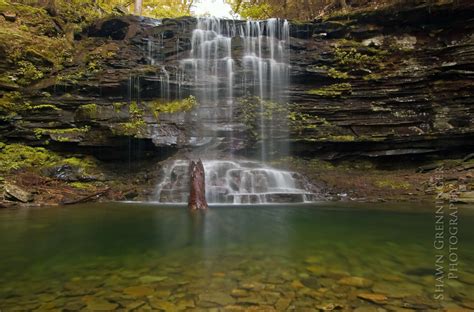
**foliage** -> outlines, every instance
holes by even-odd
[[[270,17],[275,17],[291,19],[294,21],[305,21],[312,20],[319,17],[334,17],[342,20],[341,16],[345,15],[349,20],[352,14],[369,12],[376,9],[391,8],[397,9],[397,7],[412,3],[418,1],[398,0],[226,0],[231,6],[234,12],[245,18],[262,19]],[[427,2],[431,5],[446,3],[446,0],[431,0]],[[421,3],[425,3],[425,1],[419,1]]]
[[[351,84],[347,83],[340,83],[338,84],[334,84],[317,89],[312,89],[306,92],[311,95],[315,95],[327,97],[337,97],[342,95],[345,94],[351,93],[352,89],[352,88]]]
[[[55,20],[48,13],[45,9],[8,1],[4,1],[0,6],[0,13],[6,11],[13,13],[17,16],[17,22],[0,22],[0,49],[3,53],[4,60],[8,65],[7,69],[2,73],[1,80],[16,85],[27,86],[39,80],[53,71],[62,68],[64,63],[70,58],[71,52],[71,48],[64,36],[60,32]],[[60,20],[58,23],[64,24]]]
[[[194,0],[144,0],[142,13],[143,15],[158,18],[171,18],[191,15],[191,8]]]
[[[44,74],[34,66],[31,62],[27,61],[21,61],[17,62],[18,67],[17,72],[18,80],[18,84],[23,85],[29,85],[30,83],[42,78]]]
[[[269,18],[273,16],[273,10],[269,3],[258,3],[252,4],[251,2],[235,1],[232,7],[234,11],[238,10],[238,12],[242,17],[250,19],[254,19],[256,20]],[[239,7],[236,5],[239,4]]]

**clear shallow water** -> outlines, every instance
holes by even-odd
[[[459,279],[444,280],[443,294],[445,301],[433,300],[435,285],[435,254],[439,253],[433,246],[435,230],[434,211],[426,208],[421,212],[405,211],[397,212],[387,205],[320,204],[300,206],[250,206],[212,207],[204,214],[190,214],[185,207],[111,203],[36,209],[2,210],[0,214],[0,305],[1,311],[20,310],[115,310],[194,310],[226,307],[230,310],[287,310],[310,310],[339,305],[348,311],[360,306],[364,311],[379,305],[390,311],[403,307],[438,310],[444,307],[468,307],[474,300],[474,212],[459,210],[458,268],[462,273]],[[379,299],[377,304],[357,297],[370,292],[387,295],[387,299]]]

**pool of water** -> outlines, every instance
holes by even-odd
[[[62,207],[0,210],[0,310],[57,310],[68,311],[91,310],[152,310],[175,311],[181,310],[268,311],[306,311],[340,309],[347,311],[376,311],[380,307],[388,311],[399,311],[403,308],[439,311],[445,308],[459,308],[474,309],[474,214],[471,209],[456,210],[456,240],[456,260],[450,262],[448,252],[449,220],[454,220],[447,206],[444,212],[444,249],[438,250],[433,242],[441,230],[436,228],[435,209],[428,206],[409,207],[405,205],[359,204],[317,204],[294,206],[213,206],[205,213],[190,213],[185,207],[127,203],[110,203]],[[448,279],[449,267],[457,267],[456,278]],[[443,262],[436,256],[444,253]]]

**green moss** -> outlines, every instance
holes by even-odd
[[[33,105],[29,102],[23,99],[20,92],[14,91],[12,92],[5,92],[0,99],[0,111],[11,115],[15,115],[22,112],[29,111],[35,111],[52,110],[57,111],[62,110],[53,104],[43,104]]]
[[[62,110],[55,105],[53,104],[41,104],[39,105],[35,105],[28,108],[30,110],[52,110],[58,111]]]
[[[137,102],[135,101],[131,101],[129,107],[129,112],[131,116],[141,116],[143,115],[143,111],[139,108]]]
[[[369,74],[363,77],[363,79],[368,81],[373,80],[378,80],[382,78],[382,75],[377,73],[373,73]]]
[[[349,74],[348,74],[344,72],[339,71],[333,68],[330,68],[328,71],[328,76],[335,79],[348,79],[350,78]]]
[[[71,185],[69,186],[82,190],[88,190],[96,187],[94,185],[90,183],[80,182],[72,182],[67,184]]]
[[[338,83],[340,84],[335,84],[327,86],[317,89],[312,89],[306,92],[309,94],[327,97],[336,97],[340,96],[344,94],[349,94],[352,92],[352,88],[351,84],[347,83]]]
[[[294,111],[290,111],[288,114],[289,126],[292,131],[297,131],[300,135],[303,131],[308,130],[312,130],[317,128],[318,124],[325,123],[325,119],[324,121],[315,116],[305,113],[298,112]]]
[[[327,138],[329,140],[327,141],[344,142],[351,142],[356,140],[356,137],[352,135],[332,135]]]
[[[29,108],[29,105],[25,104],[22,100],[21,93],[16,91],[12,91],[14,92],[5,92],[0,99],[0,111],[11,113],[13,113],[25,110]]]
[[[172,113],[183,112],[188,111],[194,108],[197,104],[196,100],[194,96],[190,96],[186,98],[181,100],[176,100],[169,102],[164,102],[158,101],[150,102],[149,104],[151,108],[152,112],[157,119],[159,113]]]
[[[68,157],[70,158],[65,158],[61,160],[61,164],[65,164],[84,169],[85,170],[91,170],[95,168],[97,164],[96,165],[96,161],[93,158],[89,157],[82,158],[72,157]]]
[[[264,124],[272,120],[283,120],[287,118],[289,112],[285,106],[272,101],[264,100],[258,97],[243,97],[239,99],[240,104],[239,107],[239,118],[246,127],[250,139],[253,140],[261,139],[261,125],[260,121],[264,121]]]
[[[41,137],[46,135],[50,137],[52,140],[60,142],[76,142],[81,141],[84,135],[90,130],[90,126],[85,126],[81,128],[54,129],[36,128],[34,131],[36,138],[40,139]]]
[[[81,168],[86,171],[90,171],[96,169],[96,162],[91,158],[86,158],[82,159],[73,157],[63,157],[58,154],[41,147],[33,147],[20,144],[8,144],[0,143],[0,172],[6,173],[21,169],[26,169],[35,171],[39,171],[45,168],[67,164]]]
[[[127,105],[127,103],[119,102],[115,102],[112,104],[116,113],[120,113],[121,112],[123,107]]]
[[[383,68],[382,58],[387,52],[384,50],[380,50],[372,48],[365,48],[363,52],[353,47],[349,48],[344,48],[336,47],[334,50],[334,56],[336,61],[341,67],[349,69],[360,68],[366,67],[369,68]]]
[[[141,119],[135,119],[134,121],[122,123],[118,123],[112,126],[112,131],[115,135],[126,136],[135,136],[135,137],[139,136],[145,132],[146,130],[146,123]]]
[[[7,172],[23,168],[42,168],[47,166],[51,166],[57,163],[61,159],[58,155],[43,148],[39,147],[36,148],[19,144],[12,144],[8,145],[4,145],[0,152],[0,171]]]
[[[85,104],[80,106],[79,106],[77,110],[76,111],[76,115],[81,118],[84,119],[95,119],[97,116],[98,108],[96,104]]]

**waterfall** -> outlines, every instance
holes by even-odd
[[[287,114],[278,114],[276,108],[286,107],[289,78],[289,24],[286,20],[274,19],[263,21],[238,21],[213,18],[198,18],[190,40],[191,49],[188,56],[179,60],[179,68],[176,77],[179,89],[183,85],[191,86],[190,92],[196,97],[199,105],[193,112],[193,118],[199,122],[200,135],[227,142],[228,155],[225,160],[213,160],[215,151],[208,145],[205,155],[204,165],[206,180],[206,196],[209,203],[253,204],[300,202],[313,201],[315,197],[313,188],[304,177],[294,172],[275,169],[266,164],[268,156],[274,149],[274,132],[278,131],[280,141],[285,141],[280,133],[287,133]],[[236,111],[242,108],[236,98],[249,95],[259,98],[259,117],[255,121],[258,126],[258,138],[261,162],[238,160],[233,159],[232,153],[233,139],[240,134],[235,129],[242,128],[242,121],[236,118]],[[186,203],[189,191],[189,160],[176,160],[165,165],[162,171],[162,179],[157,187],[154,200],[163,203]],[[162,81],[166,87],[169,83],[169,76],[163,68]],[[162,85],[162,95],[168,95],[169,91],[164,90]],[[149,55],[153,55],[153,47],[149,47]]]
[[[258,97],[262,100],[270,100],[284,106],[287,100],[286,93],[289,81],[289,23],[285,20],[275,18],[264,21],[243,21],[223,20],[216,18],[199,18],[191,38],[191,50],[188,58],[181,60],[181,70],[193,83],[194,87],[193,91],[202,109],[198,110],[198,118],[202,121],[203,127],[213,137],[217,137],[216,132],[222,133],[223,129],[228,132],[227,137],[234,138],[234,125],[240,121],[235,118],[235,90],[239,90],[240,96],[250,94]],[[280,128],[286,127],[286,120],[276,120],[272,118],[265,118],[268,114],[267,109],[261,100],[259,127],[260,153],[262,162],[266,160],[269,148],[273,147],[272,137],[275,124]],[[226,127],[215,127],[219,123],[229,125]]]

